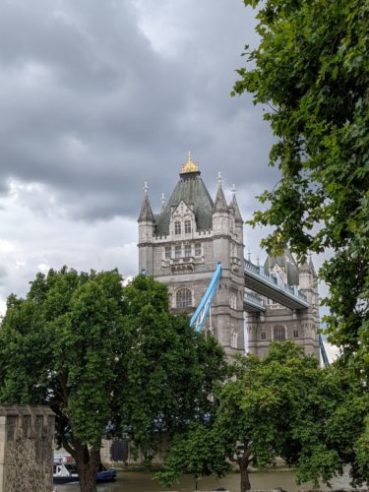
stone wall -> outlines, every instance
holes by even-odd
[[[0,406],[0,492],[51,492],[53,488],[52,480],[54,424],[55,420],[54,414],[48,407],[14,406]]]

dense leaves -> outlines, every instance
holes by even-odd
[[[351,463],[355,481],[369,478],[368,427],[362,428],[369,379],[369,177],[369,26],[369,2],[365,0],[265,0],[244,0],[245,5],[255,8],[258,20],[257,31],[260,37],[259,46],[253,50],[246,49],[246,66],[238,71],[240,78],[234,86],[234,94],[253,93],[255,104],[262,104],[276,140],[270,152],[270,164],[280,168],[281,178],[275,186],[260,197],[261,202],[268,203],[269,208],[255,213],[252,224],[273,225],[274,231],[263,243],[267,248],[278,251],[287,243],[300,258],[311,252],[326,252],[329,258],[321,268],[320,276],[329,285],[329,296],[325,301],[330,313],[326,320],[330,340],[341,347],[346,370],[356,375],[357,386],[346,385],[345,391],[353,398],[340,405],[331,422],[323,427],[323,436],[338,435],[336,441],[316,441],[314,454],[302,464],[302,474],[310,474],[323,467],[323,476],[328,477],[335,468],[339,471],[345,462]],[[327,390],[334,391],[335,385],[332,381]],[[322,455],[324,445],[328,446],[329,452]],[[352,414],[360,424],[356,426]]]
[[[247,52],[248,64],[238,71],[241,79],[235,84],[234,93],[240,94],[247,91],[254,95],[254,102],[264,105],[266,117],[277,140],[270,153],[270,164],[279,166],[281,179],[272,190],[264,193],[260,199],[271,204],[267,211],[255,213],[254,222],[275,226],[275,231],[263,244],[270,248],[279,248],[288,241],[293,251],[303,257],[308,251],[321,252],[328,249],[334,254],[321,270],[321,276],[330,286],[328,329],[332,340],[343,348],[347,357],[364,343],[367,347],[366,335],[369,318],[369,224],[369,66],[367,62],[369,54],[369,2],[365,0],[312,0],[301,2],[293,0],[245,0],[244,4],[257,7],[259,46],[254,50]]]
[[[169,312],[167,288],[150,278],[139,276],[125,288],[118,271],[85,274],[64,268],[60,271],[50,270],[47,276],[38,273],[25,300],[10,296],[0,335],[0,401],[7,403],[47,404],[56,412],[56,440],[73,455],[78,464],[82,490],[88,492],[95,490],[94,476],[99,465],[99,452],[102,438],[107,432],[119,435],[124,431],[148,458],[154,454],[159,435],[164,432],[169,436],[174,432],[180,432],[209,412],[211,404],[208,398],[214,381],[224,376],[223,351],[211,337],[207,339],[190,329],[187,318],[174,316]]]
[[[363,474],[361,466],[366,466],[364,454],[368,448],[367,434],[363,434],[365,427],[365,419],[369,406],[369,397],[363,394],[354,372],[338,364],[321,370],[315,358],[304,356],[302,351],[291,342],[273,344],[269,353],[263,361],[253,356],[241,357],[233,366],[233,376],[226,384],[220,385],[215,393],[217,408],[214,418],[192,427],[188,433],[173,442],[163,471],[158,478],[167,485],[177,480],[182,473],[190,473],[196,476],[214,474],[221,476],[228,471],[231,461],[238,465],[241,476],[241,492],[251,488],[248,472],[250,465],[263,468],[274,464],[277,457],[283,457],[287,464],[296,467],[298,483],[311,482],[319,489],[319,481],[327,482],[338,473],[342,473],[345,464],[352,464],[352,477],[356,485],[362,483]],[[357,459],[357,452],[363,457],[363,463]],[[357,444],[361,448],[355,450],[356,440],[362,436]]]

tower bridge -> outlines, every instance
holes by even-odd
[[[218,178],[218,187],[214,202],[202,180],[199,167],[189,156],[188,160],[181,168],[178,181],[167,203],[162,205],[162,210],[157,214],[153,214],[146,185],[138,222],[139,226],[139,268],[167,285],[171,298],[171,306],[174,312],[185,312],[192,316],[191,321],[213,333],[229,354],[245,350],[244,329],[246,324],[248,338],[248,351],[263,356],[267,353],[270,341],[290,339],[303,346],[305,353],[318,355],[319,301],[316,272],[311,260],[299,266],[287,248],[282,256],[276,257],[268,256],[264,265],[256,265],[244,257],[243,221],[234,188],[231,201],[227,203],[223,189],[222,179]],[[207,315],[211,305],[211,317]]]

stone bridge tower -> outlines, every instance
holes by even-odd
[[[202,180],[198,165],[189,156],[187,163],[182,166],[178,182],[169,199],[159,214],[153,214],[146,186],[139,218],[139,269],[167,285],[171,296],[171,304],[173,311],[191,313],[197,306],[207,287],[218,262],[222,263],[223,271],[218,290],[212,306],[206,329],[213,333],[229,354],[244,350],[244,314],[243,309],[244,287],[243,223],[234,189],[231,202],[227,203],[223,190],[221,177],[218,181],[218,188],[214,202]]]
[[[287,248],[282,255],[277,257],[268,256],[264,265],[264,272],[280,279],[281,283],[298,288],[305,296],[310,305],[308,309],[293,311],[274,302],[269,299],[263,298],[265,313],[248,313],[247,318],[248,344],[248,351],[262,357],[267,354],[269,345],[273,341],[291,340],[304,348],[305,354],[315,354],[319,359],[318,331],[320,327],[318,283],[316,273],[311,259],[299,266]]]

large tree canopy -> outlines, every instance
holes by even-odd
[[[245,4],[257,9],[259,45],[255,50],[246,50],[247,66],[237,71],[241,79],[234,85],[234,93],[241,94],[245,91],[253,93],[255,104],[263,104],[266,110],[265,118],[269,121],[276,140],[270,154],[270,164],[279,166],[281,178],[274,188],[264,193],[260,199],[271,204],[267,210],[255,213],[254,222],[274,226],[275,232],[263,242],[269,248],[279,248],[288,241],[295,253],[303,257],[309,251],[315,252],[330,251],[333,257],[322,267],[321,275],[331,289],[327,303],[330,309],[328,328],[332,341],[342,347],[346,356],[368,347],[369,299],[369,124],[369,2],[365,0],[265,0],[244,0]]]
[[[351,463],[354,481],[368,480],[369,420],[364,430],[363,419],[368,414],[367,399],[369,376],[369,221],[369,63],[369,2],[365,0],[244,0],[245,5],[255,7],[258,20],[257,31],[261,39],[258,47],[245,53],[248,63],[238,71],[240,78],[234,87],[234,94],[253,93],[255,104],[262,104],[276,140],[270,152],[270,164],[280,168],[281,178],[272,190],[267,191],[259,198],[270,207],[255,213],[253,224],[272,225],[275,231],[262,243],[269,248],[279,250],[286,242],[298,256],[303,257],[309,252],[327,252],[329,258],[321,268],[320,275],[329,286],[327,328],[331,340],[343,349],[342,362],[348,373],[356,373],[356,382],[352,379],[340,388],[350,396],[341,403],[321,435],[331,454],[321,457],[319,440],[315,446],[304,443],[313,453],[301,466],[302,475],[309,476],[317,468],[326,467],[323,476],[328,477],[336,463],[338,471],[344,463]],[[333,381],[328,392],[341,385]],[[343,371],[341,381],[345,380],[347,374]]]
[[[85,274],[64,268],[60,271],[50,270],[47,275],[37,274],[25,299],[9,296],[7,311],[0,332],[0,401],[8,403],[49,404],[55,412],[57,439],[76,459],[80,477],[81,491],[88,492],[95,491],[95,477],[99,461],[101,441],[107,430],[120,435],[122,431],[129,433],[132,441],[150,457],[161,430],[167,433],[181,432],[192,422],[210,411],[211,402],[207,399],[214,381],[222,376],[224,370],[223,351],[211,337],[207,339],[191,330],[187,318],[173,316],[169,311],[167,288],[152,279],[140,276],[124,288],[118,271]]]
[[[361,395],[360,385],[352,371],[339,366],[320,369],[316,357],[305,357],[302,351],[291,342],[273,344],[267,357],[263,361],[252,355],[240,358],[235,364],[233,376],[226,384],[220,385],[215,393],[217,408],[214,418],[193,426],[187,434],[173,441],[166,463],[165,470],[158,475],[164,483],[171,484],[183,473],[190,473],[196,476],[214,474],[221,476],[228,471],[230,461],[238,465],[241,475],[240,491],[244,492],[251,488],[248,472],[249,466],[264,467],[273,464],[277,456],[283,457],[287,463],[297,468],[297,478],[299,482],[311,481],[319,489],[319,480],[328,481],[347,464],[352,464],[354,483],[360,483],[368,477],[358,466],[354,446],[364,428],[364,418],[368,408],[368,397]]]

